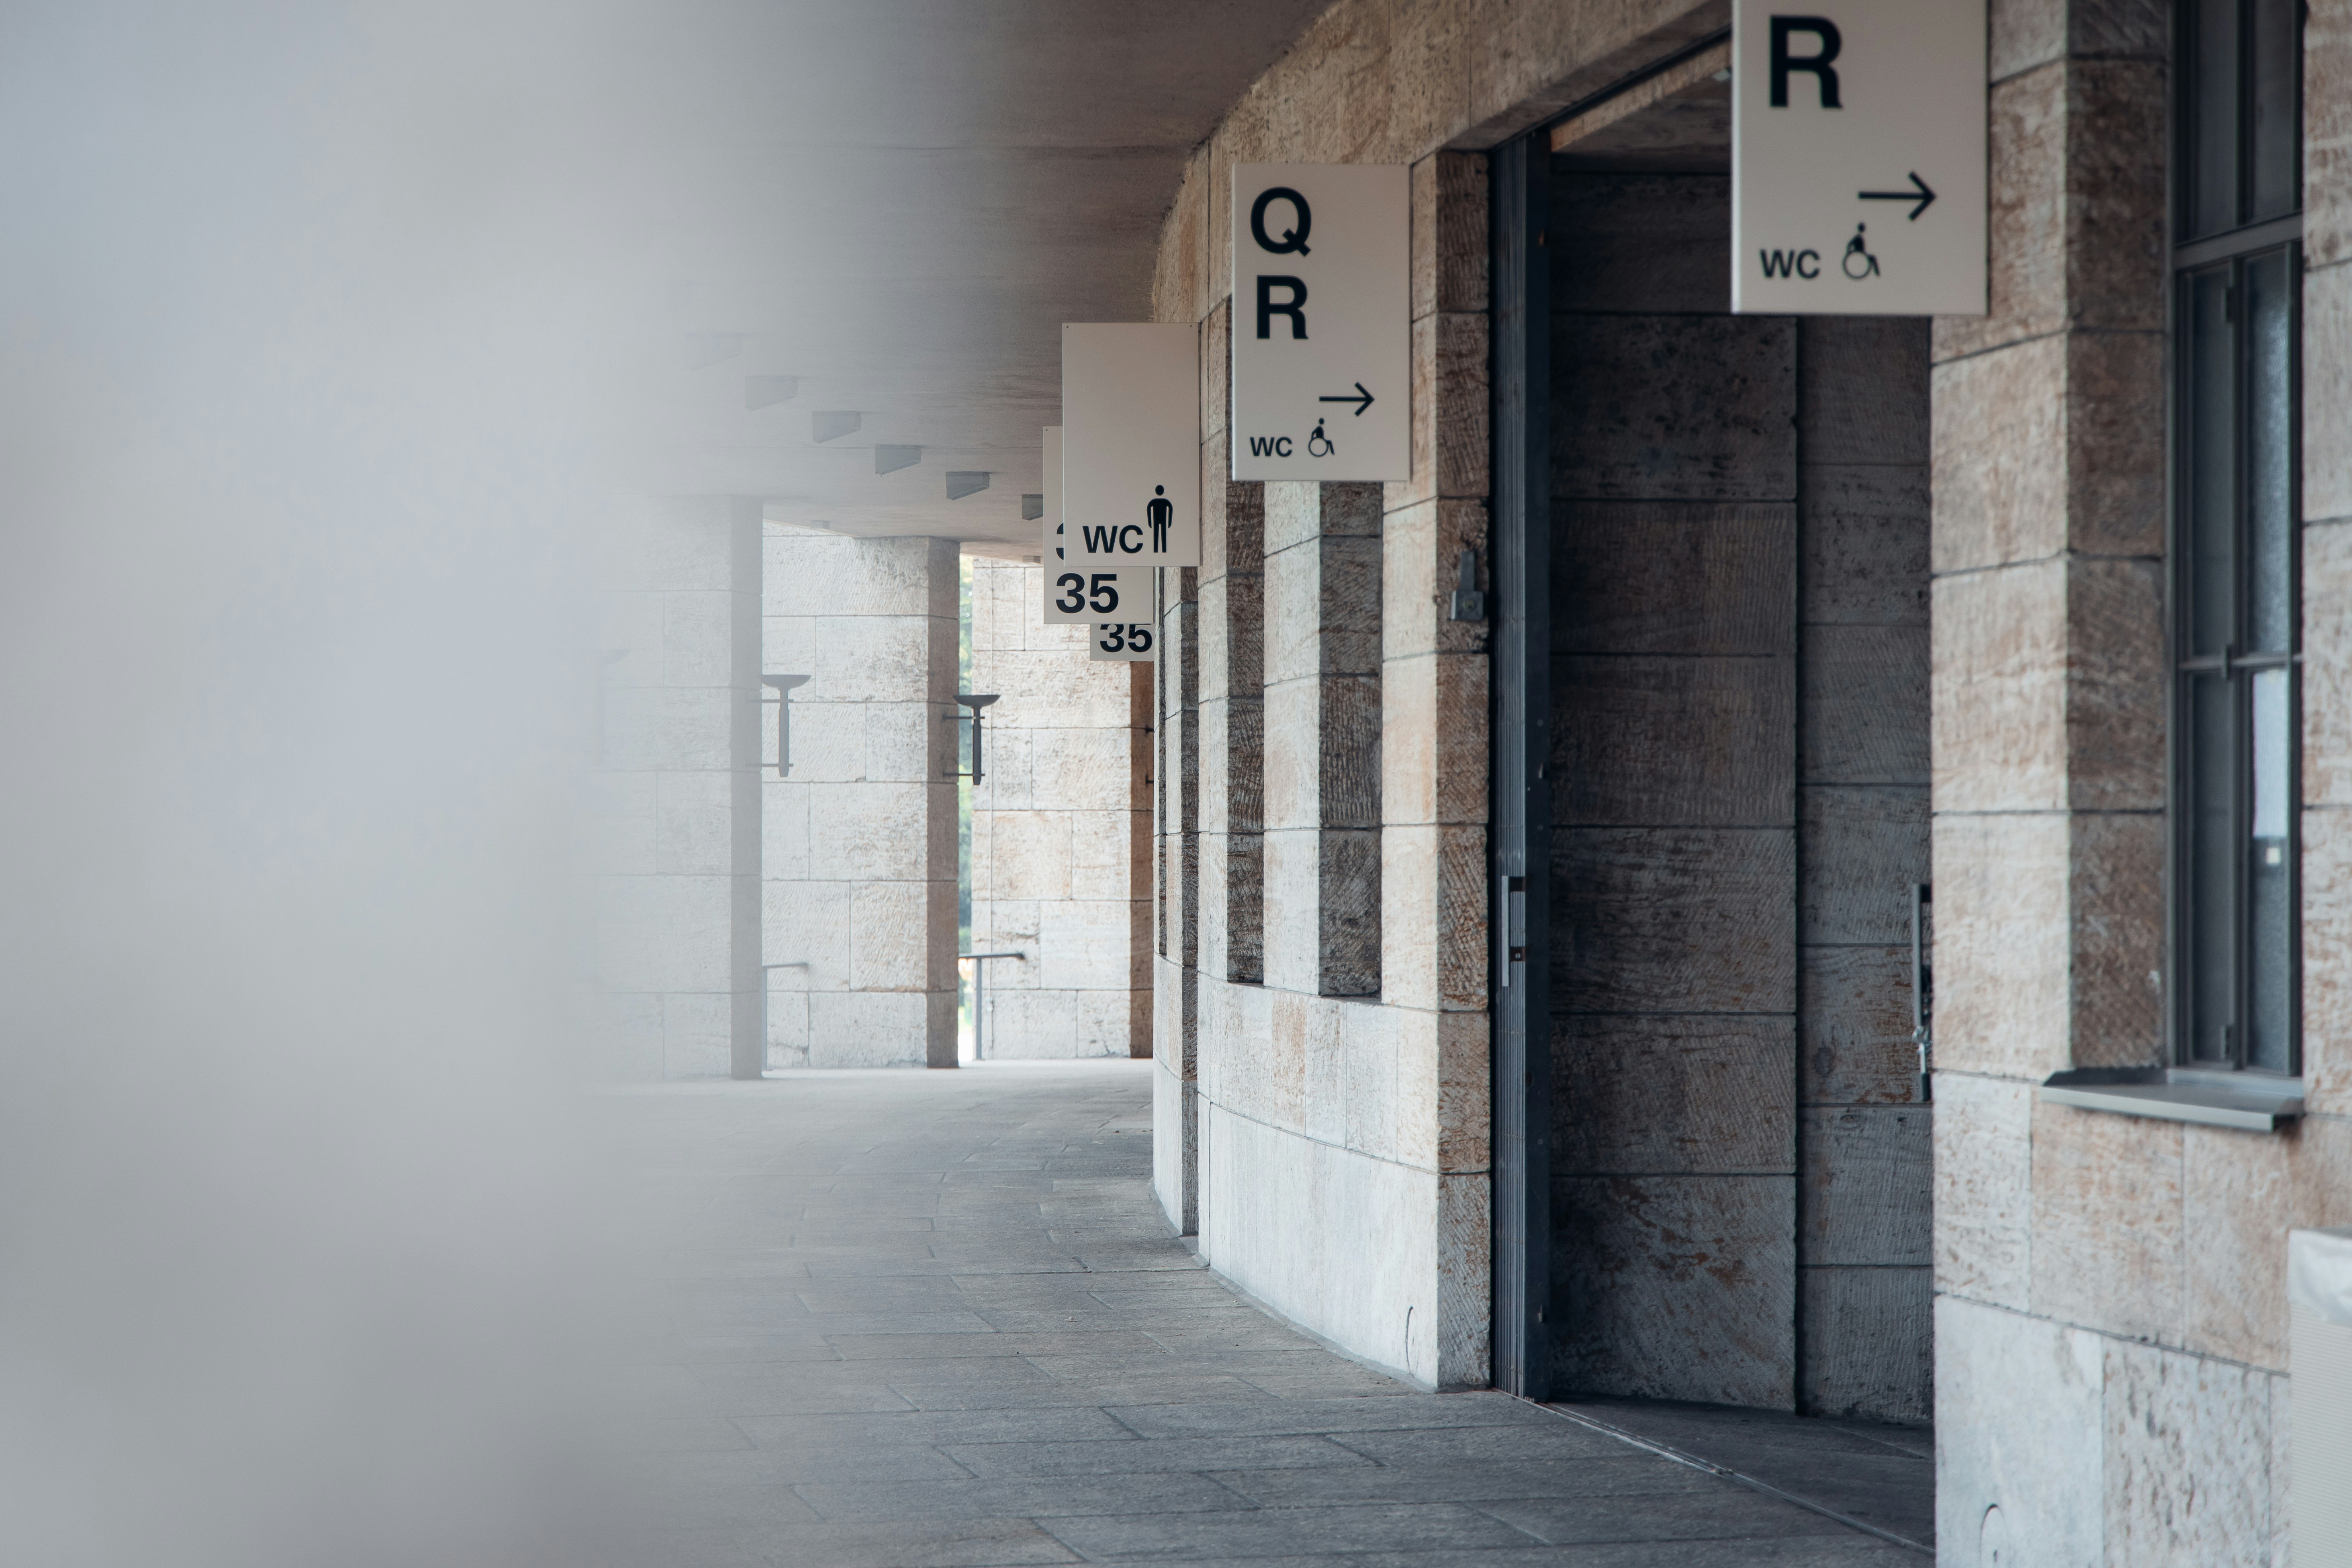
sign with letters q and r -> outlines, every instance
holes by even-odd
[[[1985,0],[1734,0],[1732,310],[1742,313],[1981,315],[1987,309],[1987,85]]]
[[[1066,323],[1063,328],[1063,405],[1060,505],[1065,561],[1072,567],[1103,571],[1200,565],[1200,400],[1198,329],[1191,323]]]
[[[1232,168],[1231,474],[1235,480],[1404,480],[1411,478],[1410,185],[1405,166],[1378,165],[1236,164]]]

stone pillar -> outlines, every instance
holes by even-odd
[[[955,1066],[957,1058],[957,703],[959,558],[954,542],[919,537],[862,539],[775,527],[767,537],[766,670],[812,676],[792,694],[791,777],[768,773],[764,963],[806,964],[771,973],[769,1058],[775,1067]],[[763,726],[763,756],[775,757],[774,708]]]
[[[972,561],[971,687],[1000,697],[987,711],[984,776],[972,790],[971,926],[972,951],[1024,951],[1026,961],[997,960],[987,968],[984,1050],[989,1058],[1148,1055],[1150,1013],[1138,1011],[1137,990],[1149,991],[1150,927],[1133,918],[1150,868],[1135,854],[1139,813],[1135,788],[1148,740],[1149,701],[1139,722],[1133,695],[1150,666],[1087,660],[1089,627],[1044,623],[1042,568],[978,557]]]
[[[1381,989],[1381,485],[1283,482],[1265,485],[1265,978],[1268,984],[1313,995],[1377,997]]]
[[[1202,968],[1226,982],[1255,984],[1264,980],[1264,485],[1231,479],[1225,377],[1230,368],[1229,301],[1221,301],[1203,323],[1202,564],[1200,583],[1202,830]]]
[[[1197,1071],[1199,899],[1198,569],[1164,570],[1160,574],[1157,769],[1159,928],[1154,979],[1155,1130],[1155,1184],[1163,1208],[1182,1235],[1197,1232],[1200,1197],[1200,1133]]]
[[[758,782],[760,503],[751,498],[615,498],[604,514],[601,754],[593,780],[597,816],[593,835],[601,972],[610,1009],[609,1070],[632,1079],[758,1075],[761,799]]]

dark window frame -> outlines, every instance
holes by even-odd
[[[2303,8],[2298,0],[2177,0],[2175,27],[2168,321],[2171,328],[2167,584],[2168,750],[2166,1026],[2170,1061],[2182,1068],[2294,1078],[2302,1069],[2300,811],[2301,718],[2302,103]],[[2250,431],[2257,414],[2249,271],[2283,257],[2286,321],[2283,390],[2284,453],[2270,452],[2284,471],[2284,647],[2247,650],[2253,613],[2255,482]],[[2251,1061],[2256,901],[2252,882],[2256,680],[2266,670],[2284,671],[2284,989],[2273,1019],[2284,1025],[2282,1061]],[[2224,679],[2229,732],[2223,849],[2232,854],[2222,916],[2229,931],[2227,1024],[2221,1051],[2199,1055],[2201,1003],[2196,929],[2210,898],[2197,868],[2200,761],[2192,706],[2200,683]],[[2199,459],[2226,451],[2228,493],[2227,637],[2199,646]],[[2261,147],[2258,18],[2273,24],[2292,16],[2291,173],[2255,167]],[[2199,282],[2224,279],[2228,399],[2219,443],[2197,428]],[[2222,5],[2234,12],[2233,100],[2224,148],[2200,144],[2197,104],[2210,84],[2201,69],[2216,36],[2198,27]],[[2233,189],[2209,202],[2199,174],[2226,167]],[[2282,184],[2294,196],[2293,209],[2263,211],[2265,194],[2275,210]],[[2274,66],[2281,34],[2267,33]]]

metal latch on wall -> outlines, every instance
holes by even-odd
[[[779,707],[777,766],[780,777],[789,776],[789,728],[790,693],[811,679],[811,676],[803,674],[782,674],[761,677],[761,684],[778,692],[775,705]]]
[[[1912,909],[1913,1040],[1917,1051],[1917,1102],[1924,1104],[1932,1102],[1932,1020],[1933,1000],[1932,954],[1933,925],[1931,884],[1914,884]]]
[[[1460,622],[1479,622],[1486,619],[1486,595],[1477,586],[1477,556],[1475,550],[1465,548],[1460,552],[1457,565],[1457,584],[1451,595],[1449,620]]]

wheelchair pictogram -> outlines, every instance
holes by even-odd
[[[1866,224],[1858,224],[1855,235],[1850,238],[1842,259],[1842,270],[1849,279],[1860,280],[1879,275],[1878,259],[1867,250],[1864,236],[1866,229]]]
[[[1308,438],[1307,449],[1309,456],[1318,458],[1330,457],[1335,450],[1335,445],[1326,434],[1323,421],[1319,418],[1316,426]]]

